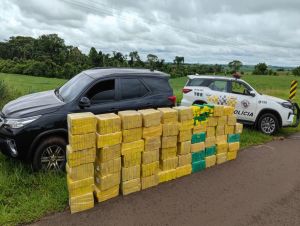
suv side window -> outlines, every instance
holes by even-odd
[[[201,78],[195,78],[193,79],[189,79],[187,85],[185,86],[202,86],[205,80]]]
[[[120,79],[121,89],[121,99],[125,100],[128,99],[132,99],[142,97],[146,95],[149,91],[148,90],[145,86],[139,79],[127,78],[125,79]]]
[[[96,84],[87,92],[86,97],[87,97],[91,100],[91,104],[95,104],[113,101],[115,100],[115,79],[113,79],[109,80],[101,81]]]
[[[249,95],[251,90],[250,87],[249,87],[245,84],[241,82],[237,81],[232,81],[232,93],[242,95]]]
[[[227,87],[228,85],[226,84],[228,84],[226,80],[212,80],[212,82],[207,86],[211,89],[215,91],[226,92],[227,92],[228,88]]]

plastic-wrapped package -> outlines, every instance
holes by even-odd
[[[69,193],[69,196],[72,197],[84,195],[84,194],[93,192],[94,188],[94,177],[91,177],[85,178],[81,180],[75,180],[77,181],[72,180],[67,174],[67,185]]]
[[[213,146],[207,147],[206,146],[205,152],[205,156],[217,155],[216,154],[216,147],[214,144]]]
[[[116,132],[114,133],[102,135],[97,134],[97,147],[100,148],[107,146],[112,146],[118,144],[120,144],[122,141],[122,132]]]
[[[158,137],[162,135],[162,126],[160,123],[159,125],[150,127],[143,127],[142,136],[143,138]]]
[[[177,146],[178,146],[177,150],[177,154],[182,155],[187,154],[191,152],[191,141],[186,141],[182,142],[179,142]]]
[[[216,136],[216,142],[214,143],[218,144],[227,143],[227,135],[219,135],[221,136]]]
[[[192,154],[190,153],[182,155],[178,155],[178,167],[180,167],[186,165],[191,164],[192,160],[192,156],[191,158]]]
[[[197,143],[191,144],[191,150],[192,154],[194,152],[204,151],[205,149],[205,142],[199,142],[201,143]]]
[[[225,135],[232,134],[234,133],[234,126],[229,125],[225,125]]]
[[[228,118],[227,117],[229,116],[222,116],[218,117],[217,121],[217,125],[220,126],[225,126],[227,124]]]
[[[227,124],[231,126],[235,126],[237,122],[237,119],[235,115],[229,115],[228,118]]]
[[[169,148],[164,148],[160,149],[160,159],[163,160],[170,158],[172,158],[176,157],[177,153],[177,147],[173,147]]]
[[[216,136],[225,135],[225,126],[219,126],[219,124],[216,128],[215,133]]]
[[[145,138],[144,141],[144,151],[146,152],[150,151],[154,151],[160,148],[161,148],[161,137],[148,137],[150,138]]]
[[[143,152],[142,153],[142,164],[146,164],[151,163],[157,161],[159,161],[159,149],[156,150]]]
[[[240,134],[228,134],[228,143],[239,142],[240,142]]]
[[[159,182],[160,183],[166,182],[171,180],[176,179],[176,169],[174,168],[175,169],[166,170],[162,170],[158,172],[158,176]]]
[[[206,168],[212,167],[212,166],[216,165],[216,155],[213,155],[205,157],[206,164]]]
[[[136,166],[126,167],[122,167],[122,176],[121,178],[122,182],[132,180],[138,178],[140,178],[141,174],[141,165],[134,165]]]
[[[96,186],[102,191],[106,190],[120,184],[121,176],[120,172],[112,174],[110,174],[102,177],[97,175],[95,177],[95,186]]]
[[[193,119],[184,121],[178,123],[178,127],[179,131],[193,129],[194,127],[194,120]]]
[[[193,152],[191,156],[192,162],[193,164],[193,162],[197,162],[203,160],[205,160],[206,152],[204,151],[200,151],[198,152]]]
[[[227,116],[233,115],[234,111],[234,107],[230,106],[224,106],[224,115]]]
[[[105,162],[110,160],[115,159],[121,156],[121,144],[117,144],[112,146],[108,146],[101,148],[97,149],[96,156],[97,154],[97,159],[98,159],[100,163]]]
[[[219,154],[222,153],[226,153],[228,150],[228,143],[227,143],[223,142],[225,143],[220,143],[216,144],[217,153]]]
[[[125,167],[129,167],[137,165],[140,165],[141,163],[141,152],[133,152],[135,153],[126,154],[122,156],[122,166]]]
[[[190,128],[189,130],[185,130],[179,131],[178,138],[178,142],[190,141],[192,137],[192,131]]]
[[[142,116],[139,112],[132,110],[127,110],[125,111],[119,111],[118,114],[120,116],[122,124],[122,129],[130,129],[142,127]]]
[[[114,133],[117,132],[121,131],[121,118],[117,115],[113,113],[106,113],[108,114],[104,114],[96,115],[97,123],[97,133],[101,135]]]
[[[204,142],[206,138],[206,132],[201,132],[199,133],[194,133],[192,136],[191,143],[193,144],[197,143]]]
[[[173,109],[175,109],[178,113],[178,121],[181,122],[182,122],[193,119],[193,111],[191,107],[181,106],[176,106],[178,107],[173,107]]]
[[[223,153],[220,153],[216,155],[217,157],[217,164],[221,164],[226,162],[227,160],[227,152]]]
[[[144,128],[135,128],[131,129],[127,129],[122,131],[123,139],[122,141],[126,143],[136,141],[142,139],[143,129]]]
[[[142,190],[158,185],[159,181],[157,173],[156,174],[141,178],[141,184]]]
[[[157,110],[153,109],[143,109],[145,110],[140,110],[137,112],[141,113],[143,122],[143,127],[149,127],[158,126],[161,122],[161,112]]]
[[[91,177],[94,177],[94,163],[83,164],[78,166],[72,167],[69,166],[67,162],[66,167],[66,171],[68,175],[71,179],[75,181],[80,180]]]
[[[216,137],[208,137],[207,139],[206,137],[205,143],[205,147],[209,147],[215,145],[216,143]]]
[[[103,191],[96,187],[95,188],[95,192],[94,190],[95,196],[98,202],[103,202],[110,199],[118,196],[119,194],[119,185],[117,185],[115,186],[110,188],[106,190],[103,190]]]
[[[96,145],[96,135],[95,133],[91,133],[76,135],[72,135],[74,134],[69,133],[69,144],[72,148],[73,151],[83,150],[91,148],[94,148]]]
[[[212,127],[217,126],[218,122],[218,117],[208,117],[207,120],[207,125],[208,127]]]
[[[159,161],[155,161],[157,162],[154,162],[146,164],[142,164],[141,167],[141,176],[143,177],[147,177],[151,175],[157,174],[157,173],[159,169]]]
[[[237,157],[237,151],[231,151],[227,152],[227,160],[235,160]]]
[[[92,113],[87,112],[85,113],[76,113],[68,114],[67,119],[69,133],[73,134],[71,135],[86,134],[91,133],[95,133],[96,129],[96,119],[94,114]]]
[[[157,110],[161,112],[162,116],[162,123],[174,123],[178,121],[178,115],[176,110],[171,108],[158,108]]]
[[[234,142],[232,143],[228,143],[228,150],[229,152],[238,151],[240,147],[240,142]]]
[[[124,155],[133,153],[138,152],[140,152],[144,151],[144,140],[141,139],[141,140],[136,141],[128,143],[122,143],[121,148],[121,154]]]
[[[192,173],[198,172],[204,170],[206,167],[206,161],[204,160],[199,160],[201,161],[193,162],[192,165]]]
[[[166,170],[175,169],[178,165],[178,158],[177,156],[175,157],[163,160],[160,161],[160,167],[162,170]]]
[[[216,135],[216,127],[213,127],[209,126],[208,128],[207,126],[206,137],[212,137]]]
[[[241,134],[243,130],[243,124],[239,123],[236,123],[235,128],[235,133],[237,134]]]
[[[181,166],[176,168],[176,178],[178,178],[191,174],[192,170],[192,168],[191,163],[183,166]]]
[[[170,136],[164,137],[163,135],[162,140],[162,148],[166,148],[175,147],[177,146],[177,136]]]
[[[83,195],[72,197],[70,197],[69,202],[70,209],[72,214],[74,213],[83,211],[94,207],[94,199],[93,192],[91,192]]]
[[[178,127],[178,123],[177,122],[173,122],[175,123],[162,124],[162,135],[165,136],[177,136],[179,131]]]
[[[139,178],[135,179],[129,181],[123,182],[121,184],[121,191],[123,195],[127,195],[141,190],[141,179]]]
[[[96,159],[95,166],[95,173],[100,176],[105,176],[111,174],[117,173],[120,172],[121,168],[121,157],[117,157],[119,158],[114,159],[104,162],[101,163],[100,161]]]
[[[68,164],[70,167],[74,167],[80,165],[89,163],[93,163],[95,161],[96,153],[96,149],[95,147],[83,150],[77,151],[73,151],[71,146],[69,145],[67,145],[66,150],[66,157]]]
[[[223,116],[224,114],[224,106],[222,105],[214,105],[214,111],[213,115],[216,116]]]

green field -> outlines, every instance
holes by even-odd
[[[63,211],[67,206],[68,196],[66,186],[65,177],[63,174],[49,173],[33,173],[30,167],[23,164],[18,161],[13,161],[0,154],[0,225],[14,225],[20,223],[31,222],[46,214],[56,211]],[[6,100],[0,99],[0,106],[3,106],[4,102],[24,94],[36,92],[55,88],[63,84],[66,80],[48,78],[6,74],[0,73],[0,80],[4,80],[9,87],[12,95]],[[296,79],[296,77],[290,76],[256,76],[248,75],[243,78],[250,83],[254,88],[263,93],[287,99],[291,80]],[[241,142],[242,147],[247,147],[253,145],[263,143],[271,140],[274,138],[262,134],[257,131],[250,129],[245,129]],[[181,90],[186,81],[186,78],[171,79],[171,84],[179,101],[182,97]],[[293,129],[289,128],[281,129],[278,136],[286,135],[296,131],[300,131],[300,127]],[[296,99],[299,104],[300,96],[298,92]]]

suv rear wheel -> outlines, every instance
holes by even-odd
[[[65,168],[66,158],[66,146],[67,144],[65,140],[61,137],[48,137],[41,142],[36,149],[36,151],[34,155],[32,165],[33,169],[37,171],[40,170],[44,170],[46,171],[53,170],[57,171],[66,169]]]
[[[270,135],[272,135],[278,131],[279,127],[279,123],[277,117],[271,113],[267,113],[262,115],[261,115],[258,122],[258,126],[259,130],[265,134]]]

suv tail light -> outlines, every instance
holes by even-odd
[[[170,100],[175,106],[176,102],[176,96],[171,96],[167,98],[169,99],[167,100]]]
[[[184,88],[183,87],[182,91],[184,94],[188,93],[192,91],[192,89]]]

